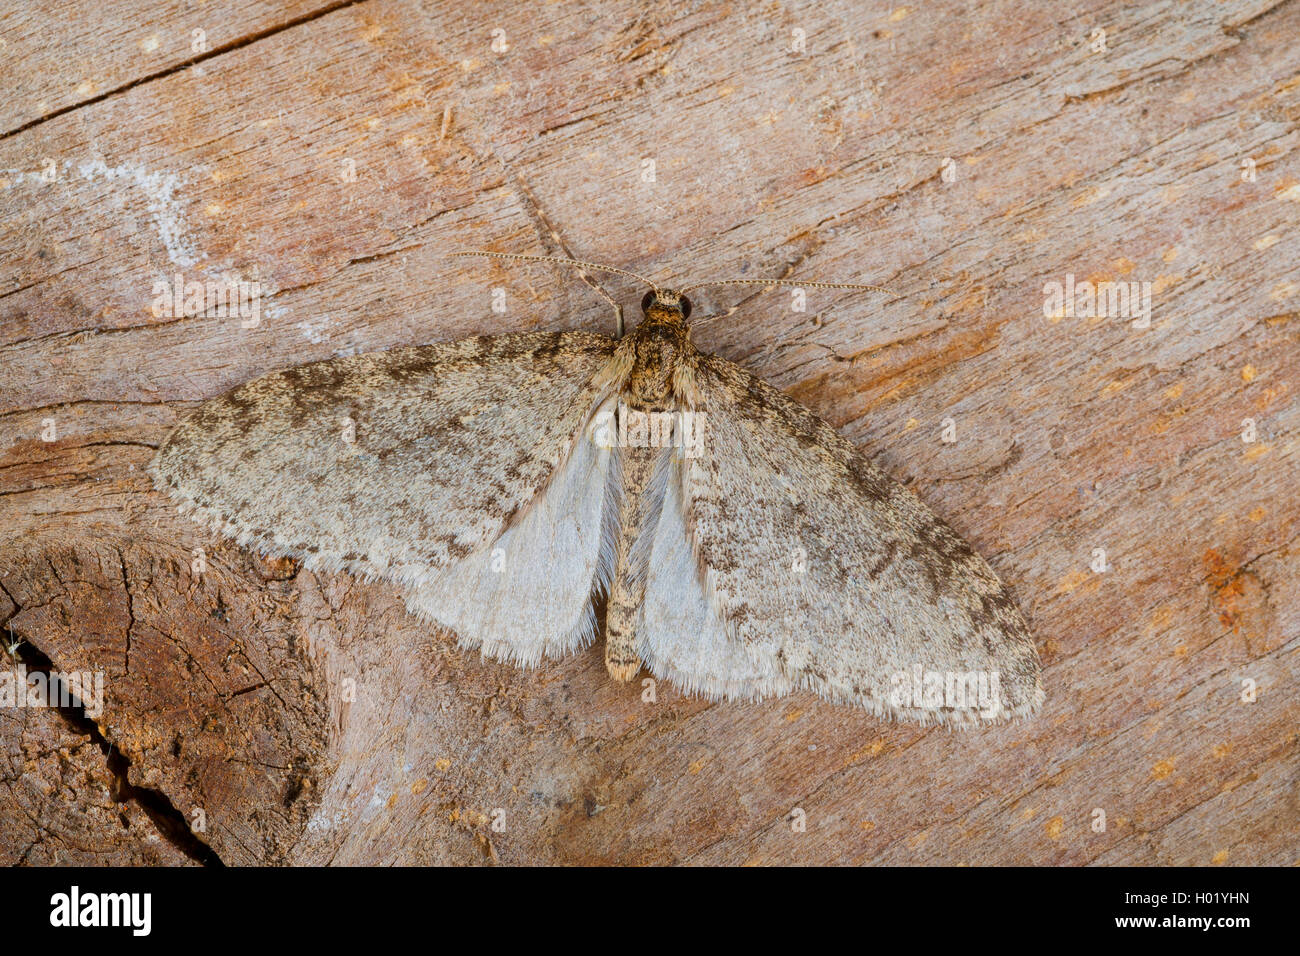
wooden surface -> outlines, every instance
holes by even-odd
[[[1300,274],[1300,2],[863,5],[859,4],[308,3],[152,4],[20,0],[0,16],[0,612],[26,666],[105,672],[104,713],[0,708],[0,859],[16,863],[383,863],[396,862],[1294,864],[1300,858],[1299,341]],[[563,270],[442,258],[458,248],[557,253],[552,227],[570,252],[681,283],[746,274],[881,283],[906,298],[810,291],[808,312],[792,312],[789,291],[700,291],[695,324],[694,339],[794,394],[913,488],[988,558],[1015,593],[1040,643],[1048,699],[1036,721],[968,733],[890,725],[804,695],[758,705],[706,704],[660,684],[654,704],[606,679],[598,648],[530,673],[481,660],[409,618],[391,588],[265,563],[177,518],[141,470],[169,429],[196,402],[269,370],[349,352],[521,329],[611,328],[607,306]],[[1044,285],[1067,277],[1151,282],[1152,324],[1044,314]],[[256,278],[265,292],[256,329],[225,316],[154,316],[154,280]],[[609,286],[634,311],[642,291],[620,279]]]

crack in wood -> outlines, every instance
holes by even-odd
[[[58,699],[70,699],[69,706],[56,705],[51,707],[74,732],[89,738],[105,757],[105,766],[110,776],[110,792],[115,803],[133,802],[142,809],[164,839],[189,858],[205,866],[220,867],[225,865],[214,849],[193,831],[185,817],[161,790],[134,785],[129,780],[131,764],[123,752],[105,737],[97,722],[86,715],[84,704],[69,691],[64,698],[61,692]],[[64,685],[49,657],[32,643],[29,635],[17,650],[16,655],[30,674],[41,674],[53,685]],[[1,583],[0,590],[8,599],[13,608],[0,622],[0,627],[8,627],[10,621],[24,608]]]

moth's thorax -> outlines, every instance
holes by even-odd
[[[689,340],[688,327],[681,310],[655,304],[649,306],[642,321],[620,346],[630,351],[631,369],[626,385],[629,401],[643,407],[668,407],[672,405],[675,380],[680,378],[680,369],[691,364],[696,350]]]

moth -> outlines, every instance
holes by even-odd
[[[203,404],[176,427],[149,467],[154,480],[192,517],[264,555],[295,558],[311,569],[385,580],[400,588],[410,613],[454,631],[463,647],[525,668],[584,648],[603,636],[605,666],[614,681],[632,681],[643,668],[691,693],[715,699],[764,699],[803,690],[889,718],[965,726],[1032,714],[1044,698],[1035,643],[1013,600],[987,563],[919,500],[807,408],[734,363],[697,350],[690,340],[688,295],[642,279],[649,287],[636,329],[613,337],[588,331],[523,332],[338,357],[267,374]],[[554,257],[477,253],[502,258],[538,259],[633,275],[618,269]]]

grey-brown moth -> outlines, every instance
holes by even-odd
[[[768,698],[804,689],[893,718],[967,725],[1033,713],[1044,699],[1035,644],[1012,599],[986,562],[908,490],[874,467],[858,449],[805,407],[732,362],[699,351],[690,343],[688,297],[650,284],[639,325],[622,338],[581,331],[508,334],[340,357],[274,372],[206,402],[178,426],[149,466],[154,479],[194,517],[264,554],[297,558],[310,568],[388,580],[401,589],[411,613],[454,631],[463,646],[523,667],[587,647],[603,632],[607,672],[621,682],[645,669],[691,693],[730,700]]]

